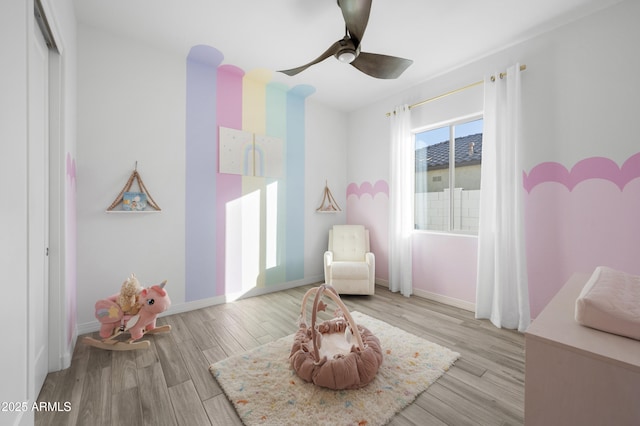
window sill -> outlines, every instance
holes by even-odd
[[[416,229],[412,231],[414,234],[433,235],[445,236],[458,237],[471,237],[477,239],[478,235],[477,232],[469,231],[449,231],[427,230],[422,230]]]

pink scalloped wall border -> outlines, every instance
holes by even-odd
[[[593,157],[587,158],[576,163],[570,172],[563,164],[555,162],[547,162],[541,163],[532,168],[529,174],[523,171],[523,185],[527,192],[531,192],[532,189],[539,184],[547,182],[555,182],[563,184],[571,191],[578,184],[588,179],[597,178],[609,180],[623,190],[627,183],[636,178],[640,177],[640,152],[628,158],[620,168],[613,160],[603,157]]]
[[[384,180],[379,180],[373,185],[367,181],[359,185],[355,183],[350,183],[347,188],[346,192],[348,198],[350,195],[354,195],[360,198],[364,194],[369,194],[373,197],[379,193],[383,193],[389,196],[389,188],[388,183]]]

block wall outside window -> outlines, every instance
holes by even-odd
[[[454,121],[450,124],[421,132],[415,133],[415,196],[414,200],[415,208],[414,215],[415,229],[478,234],[481,167],[482,161],[482,118],[476,118]],[[449,159],[454,157],[453,168]]]
[[[427,206],[426,211],[426,215],[416,215],[416,223],[415,228],[425,230],[447,231],[451,230],[458,231],[463,231],[474,233],[478,232],[480,190],[465,190],[457,187],[454,191],[454,225],[450,227],[450,190],[446,189],[438,192],[416,193],[416,204],[422,204]]]

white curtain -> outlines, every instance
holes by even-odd
[[[495,82],[489,77],[485,78],[484,123],[482,157],[480,211],[478,241],[478,276],[476,292],[476,318],[488,318],[495,326],[525,331],[530,322],[530,316],[524,239],[522,162],[520,66],[516,64],[508,69],[504,78],[495,73]]]
[[[414,161],[414,149],[411,131],[410,111],[408,105],[403,105],[396,108],[391,115],[390,192],[389,229],[389,287],[391,291],[398,292],[408,297],[412,294],[412,258],[411,237],[414,226],[413,221],[413,215],[414,183],[413,179]]]

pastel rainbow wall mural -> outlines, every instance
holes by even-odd
[[[186,169],[185,212],[186,301],[247,292],[253,288],[304,279],[304,225],[305,100],[316,90],[307,85],[291,87],[271,81],[272,72],[264,70],[245,71],[232,65],[222,64],[223,54],[212,46],[198,45],[190,50],[186,63]],[[225,173],[219,173],[220,146],[219,131],[221,127],[267,136],[283,141],[284,178],[277,178]]]

